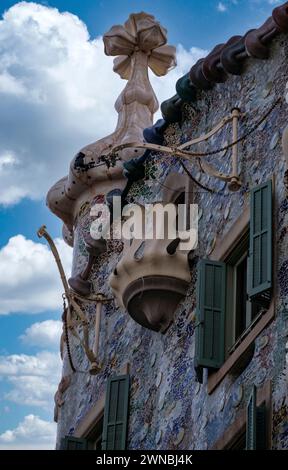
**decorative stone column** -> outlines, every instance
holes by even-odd
[[[122,249],[122,241],[114,241],[93,240],[90,235],[90,228],[93,218],[90,214],[90,209],[97,203],[105,202],[106,195],[115,189],[122,190],[128,180],[123,174],[123,163],[133,157],[140,155],[144,152],[133,148],[119,152],[117,161],[110,164],[104,157],[108,154],[113,146],[133,141],[143,141],[143,129],[153,125],[153,116],[158,108],[158,102],[149,80],[148,67],[158,76],[165,75],[175,64],[175,48],[166,44],[166,31],[152,16],[142,12],[130,15],[124,26],[114,26],[103,37],[105,54],[115,56],[114,69],[127,83],[114,105],[118,115],[117,127],[113,133],[81,149],[72,160],[68,175],[57,182],[49,191],[47,197],[47,205],[63,222],[63,237],[68,244],[73,247],[73,270],[69,285],[73,292],[77,293],[81,308],[86,318],[85,322],[89,330],[86,348],[91,348],[93,341],[97,343],[97,349],[103,339],[99,333],[106,315],[97,314],[97,301],[84,302],[91,295],[109,297],[108,277],[111,269]],[[90,366],[85,363],[84,351],[79,352],[77,340],[70,334],[71,355],[75,361],[75,369],[88,370]],[[64,347],[63,354],[63,377],[71,374],[71,367]]]
[[[115,166],[108,167],[101,161],[101,157],[109,152],[114,145],[123,143],[143,140],[143,129],[153,124],[153,116],[158,108],[158,102],[149,80],[148,73],[148,67],[158,76],[164,75],[175,66],[175,47],[166,45],[166,31],[155,19],[152,15],[142,12],[137,14],[131,14],[123,26],[114,26],[104,36],[105,53],[116,57],[114,61],[114,71],[128,82],[124,89],[116,101],[115,108],[118,114],[118,120],[115,132],[81,149],[71,162],[69,174],[56,183],[50,190],[47,197],[47,203],[51,211],[61,218],[66,226],[65,231],[65,238],[70,244],[73,237],[73,225],[83,203],[91,199],[98,194],[105,194],[116,187],[123,187],[125,183],[122,172],[122,161],[117,161]],[[120,160],[127,160],[136,155],[141,155],[141,151],[136,149],[128,149],[120,152]]]

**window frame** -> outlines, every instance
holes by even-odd
[[[226,315],[226,320],[225,325],[226,329],[225,336],[225,355],[226,360],[234,349],[236,344],[244,333],[249,328],[250,324],[246,327],[240,335],[236,336],[237,312],[236,300],[237,290],[237,268],[246,257],[248,265],[249,243],[249,238],[247,241],[248,246],[245,250],[240,246],[242,239],[247,238],[249,231],[249,226],[243,235],[239,240],[237,244],[229,255],[224,260],[227,266],[226,293],[227,291],[226,300],[226,312],[232,311],[232,315]],[[247,326],[247,317],[249,300],[247,298],[246,303],[246,314],[245,323]]]
[[[74,436],[80,438],[84,438],[90,441],[89,437],[92,436],[95,431],[95,429],[103,417],[104,413],[106,394],[104,393],[101,397],[95,404],[88,412],[83,419],[76,428],[74,432]]]
[[[211,450],[229,450],[246,431],[247,411],[246,413],[246,407],[237,413],[236,418],[230,426],[226,430],[217,440],[213,445]],[[272,447],[272,387],[271,380],[267,380],[262,387],[257,388],[257,397],[256,402],[257,408],[265,404],[265,411],[267,431],[267,450],[270,450]]]
[[[98,423],[99,425],[100,420],[104,418],[104,413],[106,398],[106,388],[105,391],[94,405],[86,414],[76,428],[74,432],[73,436],[79,438],[86,438],[89,442],[89,436],[93,435]],[[130,363],[124,363],[122,367],[115,371],[115,374],[120,375],[130,374]]]
[[[249,299],[248,292],[249,262],[249,239],[250,231],[248,225],[243,235],[239,238],[238,242],[232,251],[224,260],[226,267],[227,276],[226,283],[226,312],[227,312],[225,324],[225,358],[228,358],[240,344],[264,313],[260,311],[254,315],[254,309],[257,305],[257,302]],[[246,257],[246,284],[244,288],[246,291],[245,326],[241,333],[237,335],[237,323],[239,320],[239,313],[237,307],[237,300],[236,298],[238,293],[237,282],[237,268],[242,262]]]
[[[86,437],[88,443],[87,446],[89,450],[96,450],[98,449],[95,449],[96,443],[100,441],[100,449],[98,450],[103,450],[101,449],[103,434],[104,414],[104,410],[103,408],[103,413],[99,415],[99,416],[95,422],[93,428],[90,432]],[[101,431],[101,435],[100,433],[99,431]]]
[[[249,350],[256,338],[272,320],[275,314],[274,299],[274,293],[272,293],[271,301],[267,311],[260,313],[243,333],[233,347],[234,347],[234,351],[226,358],[222,366],[217,371],[209,371],[207,385],[208,394],[211,394],[223,379],[241,360]],[[250,205],[247,205],[239,217],[235,221],[223,238],[217,240],[214,248],[209,258],[213,261],[223,261],[227,260],[241,239],[249,229],[250,217]],[[275,269],[273,269],[273,276],[275,276]],[[227,333],[225,333],[225,338],[227,338]],[[276,259],[274,255],[274,260]]]

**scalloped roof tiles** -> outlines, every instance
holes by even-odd
[[[210,53],[204,58],[199,59],[192,67],[188,73],[179,79],[176,85],[176,95],[162,103],[161,108],[164,119],[170,122],[174,122],[178,121],[181,114],[180,110],[182,102],[195,102],[197,99],[197,90],[209,90],[217,83],[223,83],[231,75],[241,75],[244,61],[250,57],[260,59],[267,59],[269,56],[269,47],[273,39],[281,33],[288,33],[288,2],[285,3],[273,9],[272,14],[259,28],[250,30],[243,36],[233,36],[225,43],[216,45]]]

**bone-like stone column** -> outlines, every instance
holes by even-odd
[[[123,26],[119,25],[113,26],[104,36],[105,54],[115,56],[114,63],[114,71],[124,79],[128,81],[124,89],[116,101],[115,108],[118,114],[118,120],[115,132],[81,149],[71,162],[69,175],[56,183],[50,190],[47,196],[47,203],[52,212],[62,219],[68,229],[69,239],[72,239],[73,224],[81,199],[81,195],[91,188],[99,185],[99,189],[107,182],[122,178],[122,162],[117,162],[115,166],[107,169],[106,165],[96,165],[101,163],[100,157],[108,153],[114,145],[143,140],[143,129],[153,124],[153,116],[158,108],[158,102],[149,80],[148,67],[158,76],[164,75],[175,66],[175,47],[166,45],[167,37],[167,32],[152,15],[143,12],[135,14],[131,14]],[[134,149],[126,149],[121,152],[121,160],[126,160],[136,155]],[[112,190],[114,184],[109,184]]]
[[[123,26],[119,25],[112,27],[103,37],[106,55],[115,56],[113,70],[122,78],[129,81],[115,102],[115,108],[118,114],[118,121],[114,133],[81,150],[87,155],[87,162],[92,151],[94,159],[96,154],[104,154],[109,151],[112,146],[127,142],[138,142],[143,140],[143,129],[152,125],[154,113],[158,110],[159,104],[150,82],[148,72],[148,67],[158,76],[164,75],[176,65],[175,56],[175,47],[167,45],[166,31],[152,16],[142,12],[138,14],[131,14]],[[121,157],[127,159],[134,154],[134,150],[128,149],[121,152]]]

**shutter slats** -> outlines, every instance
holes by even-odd
[[[224,360],[224,341],[225,319],[226,281],[226,268],[224,263],[216,262],[208,260],[200,260],[198,267],[197,290],[197,322],[195,344],[195,366],[199,375],[199,367],[219,368],[222,364]]]
[[[88,448],[88,443],[87,439],[82,438],[78,438],[71,436],[66,436],[61,440],[60,450],[87,450]]]
[[[264,404],[258,408],[256,404],[257,396],[257,389],[255,385],[253,385],[252,391],[247,404],[246,415],[247,415],[246,428],[246,450],[265,450],[267,446],[267,438],[266,415],[266,409]]]
[[[125,450],[126,446],[126,442],[128,419],[129,393],[129,389],[130,381],[128,373],[127,375],[115,376],[109,378],[107,384],[106,397],[104,415],[102,450]]]
[[[259,450],[265,450],[267,446],[267,437],[266,416],[266,409],[264,405],[260,406],[262,407],[256,408],[256,449]]]
[[[252,450],[256,449],[256,388],[254,384],[252,390],[252,391],[248,401],[247,408],[247,413],[246,434],[246,450]]]
[[[250,195],[251,199],[250,204],[251,211],[250,230],[249,267],[249,273],[248,294],[250,299],[258,301],[266,305],[271,297],[272,283],[272,180],[252,189]]]

